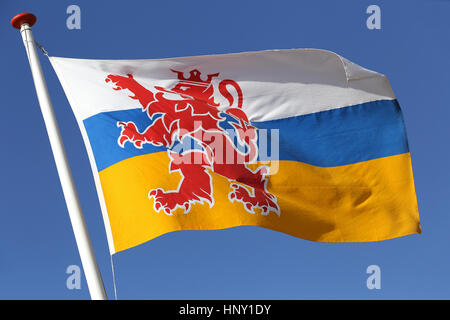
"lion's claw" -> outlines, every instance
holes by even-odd
[[[255,213],[254,209],[261,209],[261,215],[268,215],[272,211],[278,215],[280,214],[280,210],[275,197],[267,191],[259,189],[254,189],[254,195],[251,195],[247,188],[245,188],[237,184],[231,184],[232,190],[229,195],[229,199],[233,202],[236,201],[240,202],[244,204],[244,208],[249,212],[253,214]]]
[[[158,189],[154,189],[149,192],[149,198],[154,198],[154,209],[157,213],[163,208],[164,213],[168,215],[172,215],[177,208],[180,208],[184,210],[184,213],[188,213],[191,207],[189,201],[179,193],[171,191],[167,192],[159,188]]]
[[[126,142],[129,141],[134,144],[135,148],[142,149],[142,145],[145,140],[145,139],[142,134],[139,133],[137,128],[135,124],[132,122],[123,122],[119,121],[118,123],[117,121],[117,126],[122,128],[121,134],[120,135],[118,139],[118,142],[119,146],[123,148]]]
[[[111,82],[116,86],[112,88],[115,90],[119,90],[128,89],[133,86],[136,82],[131,74],[127,74],[127,77],[109,74],[105,80],[107,83]]]

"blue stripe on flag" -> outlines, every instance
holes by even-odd
[[[396,100],[381,100],[372,102],[300,116],[264,122],[254,122],[253,124],[260,129],[268,129],[279,128],[280,160],[287,160],[298,161],[318,166],[327,167],[340,166],[408,152],[409,151],[405,129],[400,108]]]
[[[279,129],[279,160],[291,160],[324,167],[340,166],[408,152],[408,145],[403,121],[400,108],[396,100],[381,100],[372,102],[305,115],[262,122],[251,122],[259,129],[267,129],[269,146],[267,154],[260,146],[260,155],[258,160],[266,160],[275,155],[270,145],[272,134],[269,129]],[[130,143],[126,143],[123,149],[116,143],[121,130],[116,125],[118,121],[133,121],[141,132],[151,124],[151,119],[140,109],[126,110],[100,113],[84,120],[84,124],[93,150],[98,170],[100,171],[118,162],[134,156],[163,151],[167,148],[145,144],[142,149],[137,149]],[[260,138],[263,133],[259,130]]]

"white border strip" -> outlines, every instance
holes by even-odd
[[[99,175],[92,149],[85,127],[81,120],[75,115],[76,120],[81,132],[86,148],[93,175],[101,209],[110,253],[111,255],[116,253],[109,218],[106,207],[106,203],[104,197]],[[69,87],[66,82],[61,72],[58,71],[56,60],[52,59],[52,57],[49,57],[50,62],[52,65],[61,83],[67,97],[71,105],[78,105],[75,99],[70,93]]]

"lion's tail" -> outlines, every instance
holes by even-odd
[[[220,82],[219,87],[219,92],[230,102],[230,106],[231,108],[234,102],[234,97],[230,93],[227,88],[228,85],[231,85],[236,91],[238,99],[237,104],[237,108],[242,108],[243,102],[243,96],[242,91],[238,84],[235,81],[226,79]]]

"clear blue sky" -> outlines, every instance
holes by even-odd
[[[81,290],[66,289],[66,266],[81,264],[32,81],[30,70],[19,32],[9,25],[10,18],[21,11],[33,12],[39,18],[34,30],[35,38],[54,56],[107,59],[129,59],[158,58],[271,49],[312,47],[331,50],[367,68],[386,74],[403,109],[410,147],[423,234],[375,243],[341,244],[314,243],[258,227],[241,227],[218,231],[184,231],[167,234],[140,246],[114,255],[119,299],[445,299],[450,299],[450,196],[449,146],[450,57],[449,20],[450,1],[438,0],[369,1],[363,0],[329,1],[244,1],[240,0],[218,1],[11,1],[0,2],[1,137],[0,166],[0,299],[88,299],[89,295],[84,278]],[[46,57],[40,56],[95,251],[109,297],[113,297],[110,261],[102,218],[87,157],[80,133],[63,91]],[[380,265],[382,275],[381,290],[368,290],[366,286],[366,267],[372,264]],[[381,6],[382,30],[366,29],[366,9],[371,3]],[[67,30],[66,25],[66,9],[72,3],[81,7],[81,30]]]

